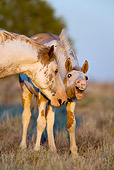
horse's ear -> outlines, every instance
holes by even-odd
[[[63,47],[65,46],[66,47],[67,42],[69,45],[67,34],[66,29],[62,29],[62,30],[59,36],[60,40],[61,43]]]
[[[84,73],[86,73],[88,70],[88,61],[86,59],[81,69],[83,72]]]
[[[52,45],[49,49],[49,50],[48,54],[51,59],[53,56],[54,49],[54,45]]]
[[[71,71],[71,62],[70,58],[68,58],[65,63],[65,67],[67,71]]]

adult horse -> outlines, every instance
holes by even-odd
[[[85,74],[88,70],[88,63],[86,60],[82,67],[79,67],[78,61],[76,56],[68,40],[68,38],[64,30],[63,30],[59,36],[52,34],[38,34],[30,38],[37,43],[43,44],[48,47],[52,45],[53,44],[55,49],[55,53],[57,57],[57,62],[60,70],[60,74],[64,83],[66,89],[68,100],[66,108],[67,110],[67,115],[68,119],[67,122],[67,126],[70,136],[70,149],[73,154],[77,154],[77,150],[75,138],[75,114],[74,114],[76,102],[77,99],[81,99],[84,95],[84,91],[86,88],[88,83],[87,82],[88,78]],[[56,149],[53,134],[54,114],[54,110],[50,104],[48,104],[47,112],[46,109],[46,105],[48,101],[36,87],[32,84],[31,80],[22,74],[20,74],[20,79],[21,85],[24,90],[24,92],[22,92],[22,98],[27,95],[25,102],[29,105],[24,106],[24,114],[28,115],[29,118],[31,114],[30,108],[31,100],[28,96],[34,94],[38,97],[39,111],[39,115],[37,121],[37,138],[35,146],[35,150],[39,150],[40,146],[41,136],[43,132],[47,121],[47,129],[49,145],[51,151],[56,151]],[[26,131],[23,127],[23,133],[21,145],[22,149],[26,147],[26,139],[27,127],[26,127]],[[29,85],[25,84],[27,80],[29,83]],[[24,128],[25,126],[23,123]]]
[[[65,90],[63,83],[59,74],[59,70],[58,66],[56,62],[56,57],[54,53],[54,45],[49,48],[48,48],[42,45],[37,44],[27,37],[26,36],[8,32],[4,30],[0,30],[0,78],[4,78],[4,77],[21,73],[23,73],[30,77],[35,85],[37,87],[52,101],[52,105],[56,106],[60,106],[66,99],[66,95]],[[50,82],[50,78],[51,76],[51,80]]]

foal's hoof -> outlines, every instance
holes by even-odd
[[[57,154],[57,150],[55,149],[49,149],[50,152],[53,153]]]
[[[78,153],[76,152],[75,154],[71,152],[70,151],[70,155],[74,161],[75,159],[78,160],[76,159],[80,160],[80,157]]]
[[[39,151],[40,149],[40,147],[35,146],[34,149],[35,151]]]
[[[73,150],[72,152],[71,149],[69,155],[73,156],[72,157],[72,158],[76,158],[76,159],[80,158],[79,154],[78,154],[77,150]]]
[[[19,149],[20,148],[22,150],[24,150],[28,147],[24,144],[20,143]]]

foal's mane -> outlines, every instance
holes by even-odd
[[[61,48],[63,52],[65,55],[64,55],[66,58],[66,60],[71,56],[73,59],[77,61],[78,64],[78,60],[75,52],[73,48],[72,49],[72,44],[68,37],[68,36],[65,29],[63,29],[60,35],[61,36],[58,36],[54,34],[47,33],[43,33],[37,34],[31,37],[31,38],[35,43],[42,44],[42,45],[45,44],[49,43],[49,42],[54,40],[58,42],[58,49],[59,49]]]
[[[67,57],[66,55],[67,58],[66,59],[70,58],[68,57],[71,56],[76,60],[77,60],[78,63],[78,60],[76,54],[76,53],[72,47],[72,43],[67,34],[66,30],[64,29],[63,29],[59,37],[60,39],[60,44],[63,49],[64,47],[65,52],[66,50]]]

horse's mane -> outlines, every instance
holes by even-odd
[[[43,45],[37,43],[37,44],[33,41],[31,41],[33,40],[24,35],[14,33],[10,32],[9,32],[5,30],[0,29],[0,43],[4,44],[6,41],[10,40],[14,41],[12,40],[17,40],[17,41],[29,43],[30,45],[38,49],[39,49],[39,54],[42,53],[48,53],[49,49]]]
[[[33,42],[27,37],[23,35],[21,35],[14,33],[9,32],[5,30],[0,29],[0,42],[3,43],[4,43],[8,40],[17,40],[24,41],[30,44],[33,44]]]

